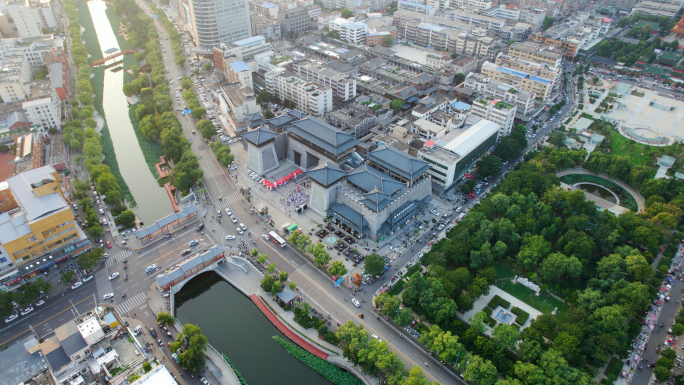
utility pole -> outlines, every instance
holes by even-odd
[[[41,338],[39,333],[35,331],[35,330],[31,324],[28,325],[28,326],[31,331],[34,335],[34,337],[38,340],[42,339]]]

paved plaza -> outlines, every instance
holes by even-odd
[[[684,103],[683,101],[659,95],[658,92],[640,88],[632,88],[644,93],[643,97],[634,95],[630,92],[621,98],[615,100],[621,104],[615,108],[605,116],[614,119],[621,125],[636,130],[637,134],[649,139],[655,139],[661,135],[667,137],[671,142],[677,137],[684,137]],[[670,111],[670,107],[674,107],[674,110]],[[654,105],[650,105],[653,101]],[[646,130],[642,128],[651,129]]]

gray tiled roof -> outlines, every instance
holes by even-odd
[[[344,177],[348,173],[334,166],[326,161],[326,162],[316,167],[310,171],[305,172],[306,175],[318,183],[326,187],[331,185]]]
[[[377,188],[365,195],[365,199],[360,202],[377,212],[381,210],[391,203],[394,199],[391,199],[389,195],[377,190]]]
[[[292,300],[297,297],[297,293],[296,295],[289,287],[285,286],[281,292],[276,293],[276,294],[283,302],[288,303]]]
[[[272,127],[281,127],[295,120],[295,118],[287,114],[269,119],[266,122],[266,124]]]
[[[362,229],[368,225],[368,224],[363,215],[344,204],[337,204],[330,207],[328,211],[336,214],[340,217],[344,218],[359,229]]]
[[[53,371],[57,371],[64,366],[68,364],[71,360],[62,347],[56,349],[45,355],[45,357],[48,361]]]
[[[181,263],[174,269],[169,272],[157,275],[156,280],[159,286],[163,286],[175,280],[184,276],[189,276],[193,274],[195,269],[200,265],[213,259],[220,254],[225,252],[225,249],[219,245],[215,245],[214,247],[207,249],[207,251],[203,253],[190,258]]]
[[[0,377],[0,385],[14,385],[26,382],[48,368],[39,351],[29,355],[26,345],[30,343],[35,346],[35,339],[29,337],[29,339],[12,344],[5,350],[0,351],[0,373],[3,373]]]
[[[87,346],[87,344],[80,333],[77,332],[68,337],[60,342],[61,345],[67,355],[70,356]]]
[[[368,154],[368,159],[373,161],[392,171],[409,179],[414,179],[423,173],[428,171],[430,167],[428,162],[419,159],[394,147],[385,145]]]
[[[390,196],[406,186],[397,180],[366,164],[348,174],[345,178],[350,182],[367,192],[370,192],[376,189]]]
[[[334,155],[338,155],[350,149],[360,142],[353,137],[353,136],[342,132],[330,125],[316,118],[308,117],[308,118],[297,121],[287,128],[288,131]]]
[[[278,134],[272,131],[260,128],[250,131],[242,134],[243,138],[254,145],[258,146],[276,137]]]
[[[287,111],[287,115],[289,115],[297,119],[303,119],[309,116],[307,113],[300,111],[295,109],[288,112]]]

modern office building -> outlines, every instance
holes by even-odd
[[[22,107],[27,117],[34,126],[39,126],[48,129],[53,127],[61,129],[61,110],[59,100],[57,97],[48,96],[48,97],[23,102]]]
[[[560,68],[563,57],[563,52],[541,44],[529,41],[524,42],[516,42],[511,45],[507,54],[510,56],[538,63],[543,63],[551,67]]]
[[[39,126],[48,129],[53,127],[61,129],[61,110],[59,102],[59,98],[50,96],[23,102],[22,107],[27,117],[34,126]]]
[[[31,7],[18,3],[13,4],[7,4],[5,7],[7,14],[13,22],[18,37],[23,38],[28,38],[37,37],[42,35],[41,27],[39,23],[35,18]]]
[[[255,36],[260,35],[267,39],[277,39],[281,38],[281,32],[280,25],[276,19],[273,19],[263,15],[259,14],[252,13],[250,17],[251,17],[251,21],[252,35]]]
[[[461,129],[453,130],[438,139],[425,142],[423,147],[418,152],[418,158],[428,162],[430,166],[428,173],[433,181],[440,185],[442,192],[454,186],[454,182],[459,181],[468,170],[476,163],[479,158],[490,151],[497,142],[500,128],[496,123],[483,119],[472,125],[468,125]]]
[[[284,38],[293,38],[309,30],[317,29],[309,14],[307,8],[303,7],[296,7],[289,9],[281,10],[278,15],[278,22],[281,27],[281,33]]]
[[[203,48],[210,49],[222,43],[227,44],[251,37],[251,30],[249,8],[247,0],[190,0],[190,13],[192,25],[191,28],[193,36],[197,44]]]
[[[275,78],[275,96],[282,100],[289,100],[294,102],[299,110],[307,112],[313,115],[320,116],[333,110],[333,97],[331,88],[317,83],[309,81],[298,75],[291,73],[286,73]]]
[[[494,80],[482,74],[474,73],[467,73],[464,88],[483,96],[504,101],[517,107],[516,113],[522,115],[530,115],[534,110],[534,105],[536,94],[527,90]]]
[[[219,87],[219,106],[223,113],[230,118],[235,126],[245,121],[245,117],[251,114],[261,112],[261,108],[256,101],[256,97],[252,88],[243,85],[238,81],[233,83],[222,83]]]
[[[44,166],[14,176],[6,180],[11,193],[19,208],[0,214],[0,246],[3,252],[0,256],[0,271],[13,272],[0,278],[0,282],[7,276],[25,275],[48,266],[60,259],[82,252],[90,245],[84,233],[75,222],[75,218],[70,203],[60,185],[61,175],[51,166]]]
[[[353,18],[347,19],[340,17],[329,22],[329,26],[330,30],[337,31],[340,39],[357,44],[364,44],[367,30],[367,24],[361,21],[355,21]]]
[[[521,88],[534,93],[545,102],[551,95],[553,83],[551,79],[546,78],[534,75],[507,67],[500,66],[485,60],[481,68],[481,73],[486,76],[494,80]]]
[[[343,101],[347,101],[356,97],[356,79],[350,77],[348,74],[334,70],[317,63],[306,61],[302,61],[292,64],[292,71],[308,79],[332,88],[333,96]]]
[[[496,123],[499,127],[499,137],[503,137],[508,136],[513,128],[517,107],[502,100],[489,97],[479,98],[473,101],[471,111],[473,115]]]

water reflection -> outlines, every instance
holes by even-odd
[[[293,357],[270,337],[276,335],[288,340],[261,312],[251,300],[214,273],[204,273],[184,286],[180,293],[176,295],[176,315],[180,322],[197,324],[208,338],[211,345],[228,357],[249,384],[311,385],[331,383]]]

